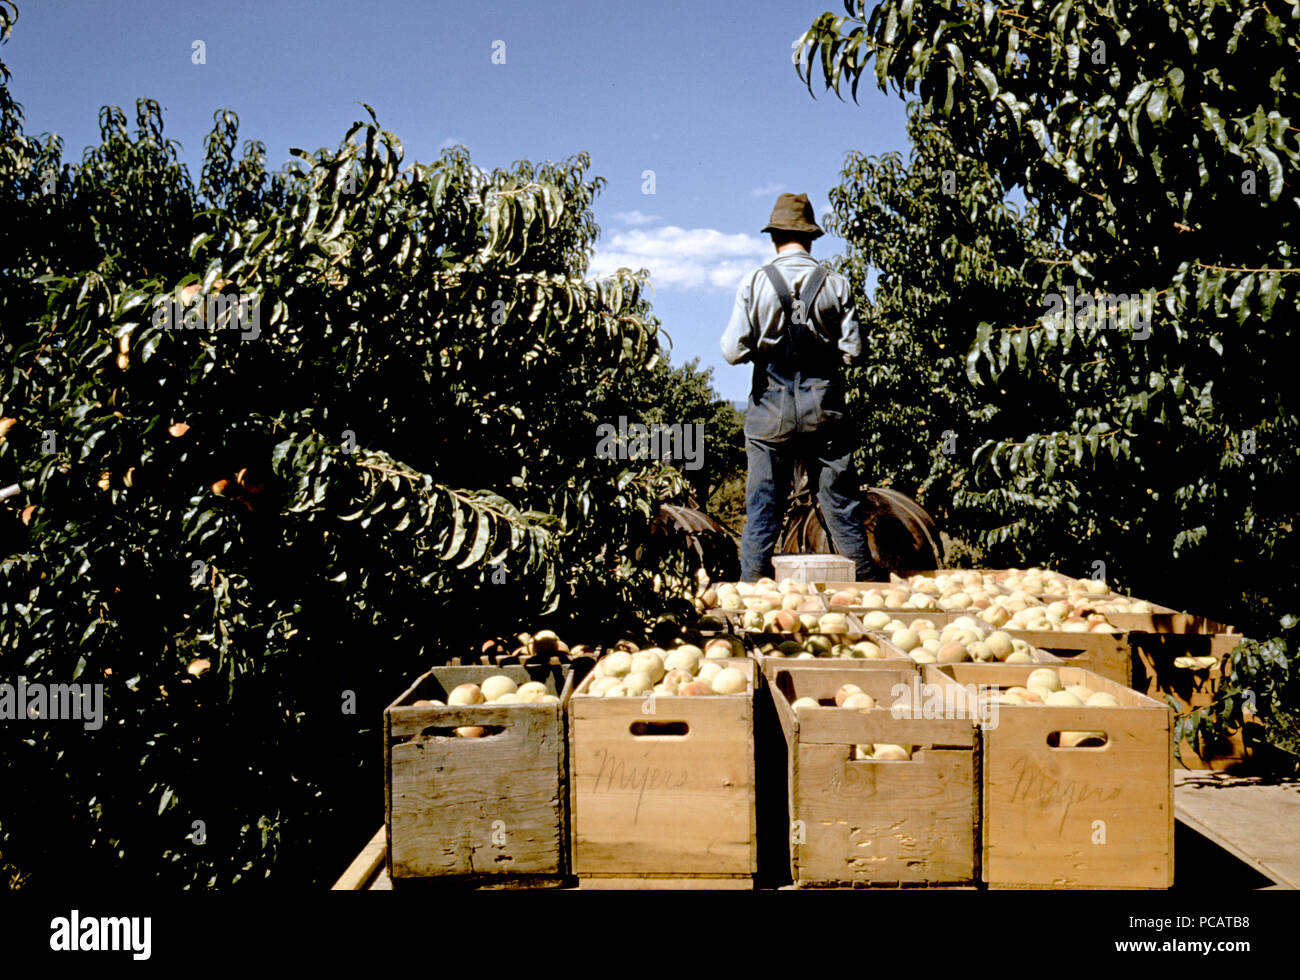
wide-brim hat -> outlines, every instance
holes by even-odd
[[[762,229],[762,233],[768,233],[772,231],[786,231],[807,234],[814,240],[825,233],[815,222],[813,208],[806,194],[783,193],[779,196],[771,214],[768,225]]]

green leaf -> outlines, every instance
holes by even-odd
[[[1284,176],[1282,166],[1276,154],[1269,148],[1261,144],[1257,144],[1253,148],[1260,157],[1269,176],[1269,199],[1276,202],[1282,193],[1284,185]]]
[[[463,560],[456,567],[460,569],[468,568],[482,559],[487,552],[492,539],[491,520],[481,513],[475,513],[475,536],[471,547]]]

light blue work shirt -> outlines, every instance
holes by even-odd
[[[729,364],[752,363],[757,352],[759,362],[778,354],[784,339],[784,314],[775,290],[760,267],[745,278],[739,287],[730,321],[721,340],[722,352]],[[815,314],[807,316],[803,329],[812,331],[823,343],[837,347],[846,365],[853,363],[860,357],[862,349],[859,326],[854,309],[850,283],[845,277],[829,271],[817,298]],[[794,296],[809,274],[819,264],[810,254],[800,249],[792,249],[776,256],[774,262]]]

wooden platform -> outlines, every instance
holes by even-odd
[[[380,828],[332,887],[332,890],[391,890],[392,886],[385,867],[386,855],[386,830],[382,825]]]
[[[1257,777],[1240,777],[1225,772],[1175,770],[1175,819],[1221,847],[1283,888],[1300,889],[1300,781],[1266,782]]]
[[[1174,770],[1174,811],[1177,822],[1219,847],[1273,883],[1271,888],[1300,889],[1300,780],[1276,782],[1206,770]],[[333,890],[393,890],[385,868],[385,835],[382,826],[334,885]],[[1188,872],[1195,880],[1196,868],[1189,868]]]

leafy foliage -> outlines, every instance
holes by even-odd
[[[656,463],[598,459],[595,432],[662,356],[640,273],[585,278],[597,232],[590,207],[603,182],[587,177],[588,158],[484,172],[460,148],[404,169],[401,143],[368,112],[335,150],[296,151],[293,165],[268,173],[263,145],[239,141],[234,113],[217,112],[197,186],[165,137],[158,104],[140,100],[133,133],[117,107],[101,112],[101,143],[66,165],[59,142],[24,136],[22,110],[0,84],[0,417],[0,485],[17,484],[0,521],[0,681],[103,683],[106,725],[92,734],[76,723],[7,725],[0,780],[25,789],[0,803],[0,854],[12,877],[50,880],[75,863],[77,877],[207,888],[256,879],[317,880],[381,819],[378,729],[383,706],[417,673],[508,629],[579,621],[593,634],[654,614],[694,576],[691,555],[653,529],[659,501],[685,493],[681,475]],[[0,27],[7,36],[16,11],[0,2]]]
[[[746,468],[742,414],[729,402],[720,398],[712,386],[712,368],[700,370],[697,358],[675,368],[665,360],[659,361],[652,371],[640,376],[635,384],[629,411],[638,412],[630,421],[642,420],[648,424],[681,425],[696,424],[702,426],[703,448],[698,468],[676,462],[699,505],[712,512],[709,503],[723,486]]]
[[[1300,269],[1295,264],[1300,136],[1296,75],[1300,5],[1216,0],[1103,3],[1075,2],[994,4],[962,0],[845,0],[845,15],[821,14],[803,37],[800,76],[856,98],[863,76],[914,99],[912,161],[849,159],[835,203],[839,233],[849,240],[848,271],[862,284],[867,263],[881,269],[875,363],[858,376],[857,402],[870,420],[890,415],[867,443],[868,468],[884,466],[900,488],[917,487],[927,507],[995,564],[1046,562],[1087,573],[1101,560],[1110,579],[1132,591],[1267,635],[1290,609],[1298,572],[1291,493],[1299,464],[1294,347],[1300,301]],[[944,457],[936,428],[954,433],[957,452]],[[1005,202],[1017,192],[1029,205],[1017,215]]]
[[[1300,693],[1300,671],[1287,639],[1275,638],[1265,641],[1247,640],[1237,646],[1225,660],[1226,672],[1210,706],[1193,709],[1185,716],[1177,719],[1174,741],[1176,750],[1184,738],[1194,745],[1198,739],[1210,744],[1225,739],[1234,731],[1251,732],[1254,720],[1267,734],[1268,743],[1288,756],[1293,769],[1300,768]]]

